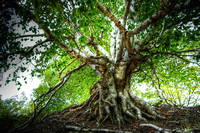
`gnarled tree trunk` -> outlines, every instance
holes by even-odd
[[[133,69],[137,67],[137,65],[133,65],[125,64],[127,65],[122,65],[114,68],[117,68],[112,70],[105,70],[105,71],[101,79],[97,82],[94,85],[91,89],[93,89],[93,92],[92,92],[90,97],[85,103],[98,118],[98,122],[102,122],[109,117],[112,122],[117,122],[119,127],[120,127],[122,123],[126,121],[128,117],[130,117],[144,121],[148,120],[145,118],[150,118],[155,119],[156,117],[160,117],[145,101],[132,94],[130,91],[130,74],[132,70]]]

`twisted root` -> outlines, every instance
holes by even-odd
[[[151,106],[149,106],[146,102],[125,89],[122,91],[117,92],[116,90],[112,88],[107,90],[103,89],[99,87],[99,89],[93,92],[89,99],[84,102],[84,104],[79,108],[82,108],[87,106],[87,108],[92,110],[93,114],[95,114],[96,117],[97,115],[97,120],[100,126],[105,120],[109,118],[112,122],[112,123],[116,123],[117,121],[118,127],[120,130],[121,128],[121,124],[128,120],[127,117],[130,117],[137,120],[143,121],[147,122],[147,118],[154,119],[159,118],[163,118],[156,113]]]

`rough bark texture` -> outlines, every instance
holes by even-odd
[[[100,125],[107,119],[110,119],[113,123],[117,123],[120,129],[122,123],[127,122],[129,117],[139,120],[143,121],[147,121],[147,118],[156,119],[154,118],[160,117],[145,101],[132,94],[130,91],[130,70],[131,66],[127,65],[123,65],[118,67],[112,71],[108,70],[104,73],[103,77],[97,82],[96,82],[92,88],[92,92],[90,98],[86,101],[85,102],[82,107],[86,107],[91,110],[95,117],[98,121]]]
[[[93,35],[92,23],[88,28],[90,32],[90,36],[85,35],[88,32],[82,33],[81,30],[81,24],[73,22],[67,14],[63,16],[68,26],[72,27],[66,35],[70,35],[68,38],[64,33],[59,37],[53,33],[49,27],[46,22],[38,18],[43,18],[39,14],[35,14],[24,6],[14,2],[9,6],[23,13],[28,13],[30,18],[42,29],[47,38],[47,39],[35,45],[29,51],[20,51],[6,54],[3,59],[8,57],[9,55],[22,54],[28,55],[39,45],[49,41],[54,42],[60,42],[59,46],[63,49],[70,55],[83,63],[82,65],[74,70],[75,71],[85,65],[89,66],[101,79],[91,87],[92,92],[90,98],[85,101],[84,103],[79,105],[79,109],[87,107],[97,119],[99,124],[103,123],[106,119],[110,119],[113,123],[117,122],[120,129],[122,123],[128,121],[129,117],[143,121],[147,121],[148,118],[154,119],[160,116],[143,100],[134,95],[130,91],[130,78],[133,73],[137,71],[141,64],[145,62],[149,64],[152,70],[152,78],[154,73],[156,77],[157,77],[151,56],[158,54],[167,54],[179,57],[180,58],[179,54],[177,55],[172,52],[167,52],[157,51],[159,47],[155,45],[164,32],[166,26],[164,23],[161,32],[158,31],[159,36],[153,35],[154,29],[157,29],[157,26],[153,26],[153,24],[165,22],[162,18],[166,17],[170,12],[176,10],[180,12],[185,9],[195,7],[199,5],[197,0],[191,0],[181,4],[177,1],[177,5],[172,4],[172,1],[166,0],[160,0],[160,8],[152,15],[142,22],[138,26],[133,29],[129,30],[126,28],[128,19],[128,16],[135,17],[128,13],[131,11],[137,13],[134,9],[134,3],[138,1],[125,0],[125,15],[121,18],[117,18],[108,8],[96,1],[96,7],[102,14],[106,16],[112,21],[112,25],[114,29],[111,34],[111,39],[110,50],[102,46],[101,41],[97,40],[98,36]],[[74,72],[72,71],[64,76],[58,84],[51,88],[49,86],[49,90],[47,93],[57,88],[61,88],[67,76]],[[84,44],[80,44],[78,40],[82,36],[84,36],[88,42]],[[179,51],[176,53],[190,52],[190,50],[194,50],[198,51],[199,48]],[[144,33],[146,34],[144,38],[139,40],[136,38]],[[71,40],[75,45],[68,44]],[[137,23],[131,21],[136,27]],[[150,41],[151,41],[156,43],[150,45]],[[64,37],[67,41],[62,41]],[[73,8],[72,15],[75,11]],[[74,8],[74,4],[70,5]],[[35,114],[33,118],[37,117]],[[102,18],[102,15],[98,16]],[[66,32],[66,29],[62,30]],[[38,112],[41,113],[42,110]]]

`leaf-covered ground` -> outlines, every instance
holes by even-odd
[[[75,127],[79,127],[81,128],[76,128],[78,130],[82,129],[81,130],[85,129],[85,131],[88,129],[105,129],[114,130],[117,132],[118,129],[116,124],[113,124],[109,121],[105,121],[102,125],[98,125],[97,121],[92,116],[89,111],[83,110],[79,110],[79,111],[72,109],[68,108],[66,109],[61,111],[57,113],[45,116],[34,124],[28,127],[22,131],[17,131],[26,133],[24,132],[30,133],[28,132],[42,133],[59,132],[57,133],[71,132],[69,131],[70,129],[72,132],[76,132],[72,131]],[[161,128],[164,129],[168,129],[165,131],[174,132],[200,132],[200,106],[184,108],[180,108],[167,105],[162,105],[160,106],[155,108],[156,111],[166,118],[165,120],[149,120],[147,124],[151,124]],[[158,131],[158,129],[156,129],[150,126],[142,126],[141,128],[141,124],[146,124],[143,122],[141,122],[136,120],[130,119],[130,122],[128,123],[123,124],[122,127],[121,131],[123,132],[144,133],[153,133]],[[77,132],[84,132],[82,131],[76,131]],[[105,132],[107,130],[105,130],[101,132]],[[91,132],[93,131],[89,131],[87,132]],[[96,131],[100,132],[99,130]]]

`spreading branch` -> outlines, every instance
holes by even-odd
[[[139,33],[144,30],[152,24],[154,23],[161,18],[162,18],[167,15],[168,11],[169,10],[165,10],[161,9],[157,11],[157,12],[147,19],[137,27],[133,30],[127,32],[127,36],[130,37],[135,35]]]
[[[60,71],[58,75],[59,75],[59,79],[65,69],[77,60],[78,59],[75,59],[71,62],[65,67]]]
[[[60,47],[64,49],[67,53],[81,61],[85,63],[92,64],[99,64],[103,65],[106,64],[107,60],[106,60],[102,58],[97,59],[96,57],[96,59],[91,57],[89,58],[84,54],[78,50],[77,49],[68,47],[68,46],[61,43],[60,42]]]
[[[119,29],[121,33],[124,33],[126,30],[119,20],[119,19],[116,18],[106,7],[102,5],[98,2],[96,2],[96,5],[97,9],[98,9],[105,15],[111,19]]]
[[[44,93],[38,97],[38,98],[34,100],[34,112],[32,117],[27,121],[18,127],[16,128],[20,128],[22,127],[24,128],[28,126],[33,123],[36,119],[48,105],[51,100],[53,97],[62,87],[69,79],[72,73],[73,73],[78,70],[79,70],[87,64],[82,64],[80,65],[76,68],[67,73],[61,78],[60,82],[55,85],[54,87],[50,88],[49,89],[46,93]],[[50,94],[52,92],[53,92],[50,96],[50,97],[42,108],[38,110],[38,109],[42,104],[45,100],[46,96]]]
[[[180,10],[178,11],[190,8],[196,7],[200,4],[200,2],[197,0],[190,0],[190,1],[185,3],[181,5],[177,4],[178,5],[168,5],[167,7],[159,9],[157,12],[147,19],[137,27],[134,30],[128,31],[127,35],[130,37],[131,36],[133,36],[139,33],[144,30],[152,24],[161,18],[165,17],[169,11],[176,10]],[[197,4],[198,2],[199,4]]]
[[[53,89],[54,90],[62,84],[63,84],[64,81],[67,76],[80,69],[86,65],[86,64],[83,63],[76,68],[67,73],[61,78],[60,82],[55,85],[55,86],[50,88],[49,91],[50,93]]]
[[[32,18],[33,21],[40,26],[41,24],[42,26],[43,22],[38,20],[36,16],[29,10],[23,6],[22,6],[15,2],[12,2],[11,6],[14,8],[23,12],[26,14],[29,14],[29,17]],[[49,27],[43,27],[42,29],[47,36],[47,38],[51,39],[52,40],[56,39],[55,38],[51,32],[48,28]]]
[[[30,35],[26,35],[16,36],[15,39],[28,37],[40,37],[45,35],[43,34],[39,34],[33,35],[35,34],[32,35],[31,33]]]
[[[128,16],[131,4],[131,0],[128,0],[126,6],[124,17],[123,24],[124,28],[126,24],[127,16]]]
[[[182,57],[183,56],[192,56],[190,55],[182,55],[179,53],[184,53],[195,52],[199,52],[200,51],[200,47],[192,49],[178,51],[176,52],[162,52],[156,51],[158,52],[152,52],[151,55],[158,55],[159,54],[164,55],[168,55],[175,56],[183,60],[184,61],[191,63],[198,64],[196,65],[200,66],[200,64],[196,62],[191,61]],[[194,56],[196,55],[191,55]]]
[[[3,55],[4,56],[0,58],[1,60],[5,60],[10,56],[15,55],[19,55],[26,56],[32,53],[34,49],[38,47],[38,46],[50,41],[51,41],[51,40],[47,38],[48,39],[46,39],[43,41],[41,41],[34,45],[29,49],[27,51],[23,50],[10,53],[6,53]]]
[[[92,63],[97,64],[105,64],[106,62],[106,60],[102,59],[98,60],[98,59],[87,58],[84,54],[75,48],[70,48],[67,46],[63,44],[60,44],[60,47],[64,49],[66,52],[67,50],[67,53],[74,57],[75,57],[83,62],[91,63],[92,65]],[[40,26],[42,23],[43,25],[43,22],[36,19],[35,15],[31,12],[25,8],[21,6],[16,3],[15,2],[16,8],[24,9],[23,10],[25,11],[29,13],[30,13],[31,16],[34,21]],[[50,29],[47,28],[49,27],[44,27],[42,28],[44,32],[51,41],[55,41],[56,40],[55,36],[51,33]]]

